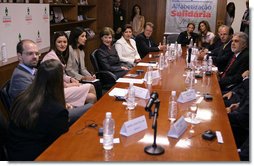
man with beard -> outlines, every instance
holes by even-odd
[[[36,43],[31,40],[25,39],[27,40],[23,40],[18,43],[16,49],[19,62],[18,66],[15,68],[11,78],[10,83],[9,94],[12,102],[21,92],[22,92],[31,84],[34,79],[35,74],[37,70],[35,67],[37,66],[39,59],[40,53],[38,52],[38,48],[36,44]]]

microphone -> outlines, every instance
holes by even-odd
[[[189,64],[191,62],[191,58],[192,48],[189,48],[188,51],[188,59],[187,60]]]
[[[153,104],[156,99],[158,99],[158,93],[154,91],[155,92],[152,92],[149,100],[145,108],[145,110],[149,112],[150,111]]]

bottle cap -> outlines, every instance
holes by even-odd
[[[111,117],[112,115],[112,113],[110,112],[106,112],[106,117]]]
[[[172,91],[171,94],[172,96],[176,96],[176,91]]]

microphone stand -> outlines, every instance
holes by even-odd
[[[155,105],[154,113],[152,114],[153,118],[153,122],[152,127],[154,130],[154,141],[152,145],[146,146],[144,150],[147,154],[154,155],[159,155],[164,153],[164,151],[163,147],[159,146],[156,144],[157,130],[157,123],[158,113],[160,105],[160,101],[161,100],[157,99],[154,101]],[[151,113],[152,111],[149,112]],[[149,115],[150,118],[150,113]]]
[[[191,58],[192,48],[191,47],[187,49],[189,50],[187,51],[188,53],[187,61],[187,65],[186,70],[191,70]]]

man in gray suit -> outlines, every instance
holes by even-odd
[[[35,75],[37,69],[35,67],[37,66],[39,59],[39,55],[38,48],[36,44],[36,43],[31,40],[23,40],[18,43],[16,48],[17,50],[17,54],[19,62],[18,66],[15,69],[12,75],[12,77],[10,83],[9,94],[11,98],[11,102],[12,101],[22,92],[31,84],[34,79],[34,73]]]
[[[19,62],[18,66],[15,68],[10,81],[10,85],[9,90],[8,92],[12,102],[14,101],[16,97],[28,87],[29,87],[33,80],[37,70],[36,67],[38,63],[40,54],[37,46],[35,42],[31,40],[27,39],[20,41],[17,45],[16,49]],[[86,105],[79,107],[72,108],[67,108],[69,112],[70,124],[74,123],[76,120],[92,106],[92,104],[86,104]]]

